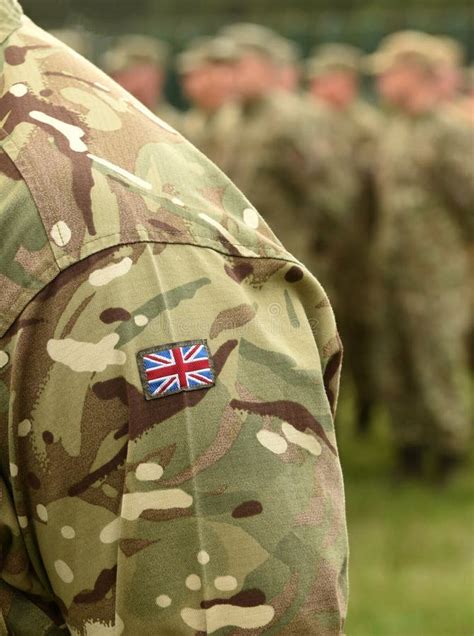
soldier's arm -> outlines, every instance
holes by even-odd
[[[450,122],[442,121],[441,132],[438,138],[437,155],[438,159],[434,176],[436,181],[442,189],[445,199],[455,215],[464,239],[470,242],[474,241],[474,130],[472,126],[464,125],[460,122]]]
[[[72,635],[101,628],[127,634],[149,633],[151,625],[164,634],[208,633],[227,626],[295,633],[340,634],[345,614],[347,552],[342,483],[333,423],[342,353],[330,304],[315,278],[291,261],[266,258],[232,257],[198,246],[143,243],[108,249],[68,268],[35,297],[0,342],[2,402],[0,417],[2,484],[0,608],[11,633],[25,634],[39,607],[46,618],[53,607],[63,616]],[[175,384],[159,393],[169,351],[180,347],[183,357],[201,340],[206,346],[194,361],[209,360],[209,373],[193,368],[186,379],[181,366]],[[156,367],[147,365],[143,355],[158,356]]]

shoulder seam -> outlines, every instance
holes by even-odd
[[[35,290],[26,289],[18,295],[16,300],[11,306],[10,310],[5,317],[0,316],[0,339],[3,338],[9,329],[33,299],[60,275],[72,266],[108,249],[119,248],[125,245],[132,245],[149,243],[167,245],[179,245],[204,249],[210,249],[230,258],[242,258],[258,260],[277,260],[290,263],[300,264],[297,259],[288,254],[278,256],[266,255],[253,255],[231,254],[223,249],[221,245],[209,239],[209,245],[205,245],[197,243],[181,242],[173,242],[166,240],[159,240],[148,237],[135,240],[124,240],[105,245],[97,250],[92,250],[79,259],[73,261],[69,261],[63,269],[58,268],[58,264],[55,260],[55,267],[49,267],[37,274],[40,276],[46,276],[50,279],[39,289]]]

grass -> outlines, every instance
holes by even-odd
[[[347,636],[474,636],[474,498],[473,461],[447,487],[441,488],[426,484],[395,484],[392,478],[392,463],[390,429],[386,418],[382,412],[375,418],[374,429],[368,439],[358,439],[354,432],[350,396],[344,396],[341,402],[337,423],[339,443],[345,478],[349,535],[351,548],[349,613],[346,628]]]

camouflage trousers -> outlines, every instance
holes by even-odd
[[[382,297],[383,317],[382,329],[377,348],[378,371],[381,381],[383,396],[391,418],[395,435],[400,445],[426,445],[438,450],[455,454],[464,453],[470,434],[470,427],[467,399],[467,383],[468,375],[465,351],[465,338],[468,321],[468,316],[465,289],[461,286],[442,290],[436,281],[427,281],[418,288],[397,284],[396,280],[386,281]]]

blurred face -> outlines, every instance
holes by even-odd
[[[185,96],[191,103],[200,106],[203,100],[205,100],[205,95],[207,88],[207,71],[206,67],[199,67],[185,74],[182,78],[182,89]]]
[[[387,104],[398,107],[408,112],[414,113],[418,113],[429,110],[437,100],[439,95],[439,89],[434,78],[421,68],[415,64],[400,64],[382,73],[377,79],[377,88],[382,98]]]
[[[277,88],[290,92],[297,92],[300,82],[300,70],[296,65],[292,64],[286,64],[288,65],[280,66],[277,70],[277,78],[276,82]]]
[[[198,107],[208,112],[212,112],[217,110],[227,103],[235,98],[236,88],[235,69],[234,65],[216,63],[203,66],[185,75],[182,81],[183,91],[187,99]]]
[[[246,55],[237,63],[236,68],[237,85],[239,96],[244,102],[260,98],[266,95],[274,89],[277,75],[274,63],[262,55],[252,53]]]
[[[150,63],[143,63],[112,74],[112,78],[147,107],[153,109],[161,98],[164,80],[164,75],[162,69],[155,65]]]
[[[408,66],[394,66],[378,76],[376,81],[377,85],[377,89],[380,95],[385,102],[396,105],[403,102],[407,93],[415,89],[417,78]]]
[[[325,103],[332,108],[337,109],[343,109],[349,106],[355,99],[358,93],[358,79],[355,73],[351,73],[346,71],[335,71],[313,79],[310,85],[310,94],[317,100]]]
[[[440,99],[444,101],[453,101],[460,92],[462,81],[462,75],[459,68],[452,66],[445,66],[440,69],[438,77],[438,84]]]

